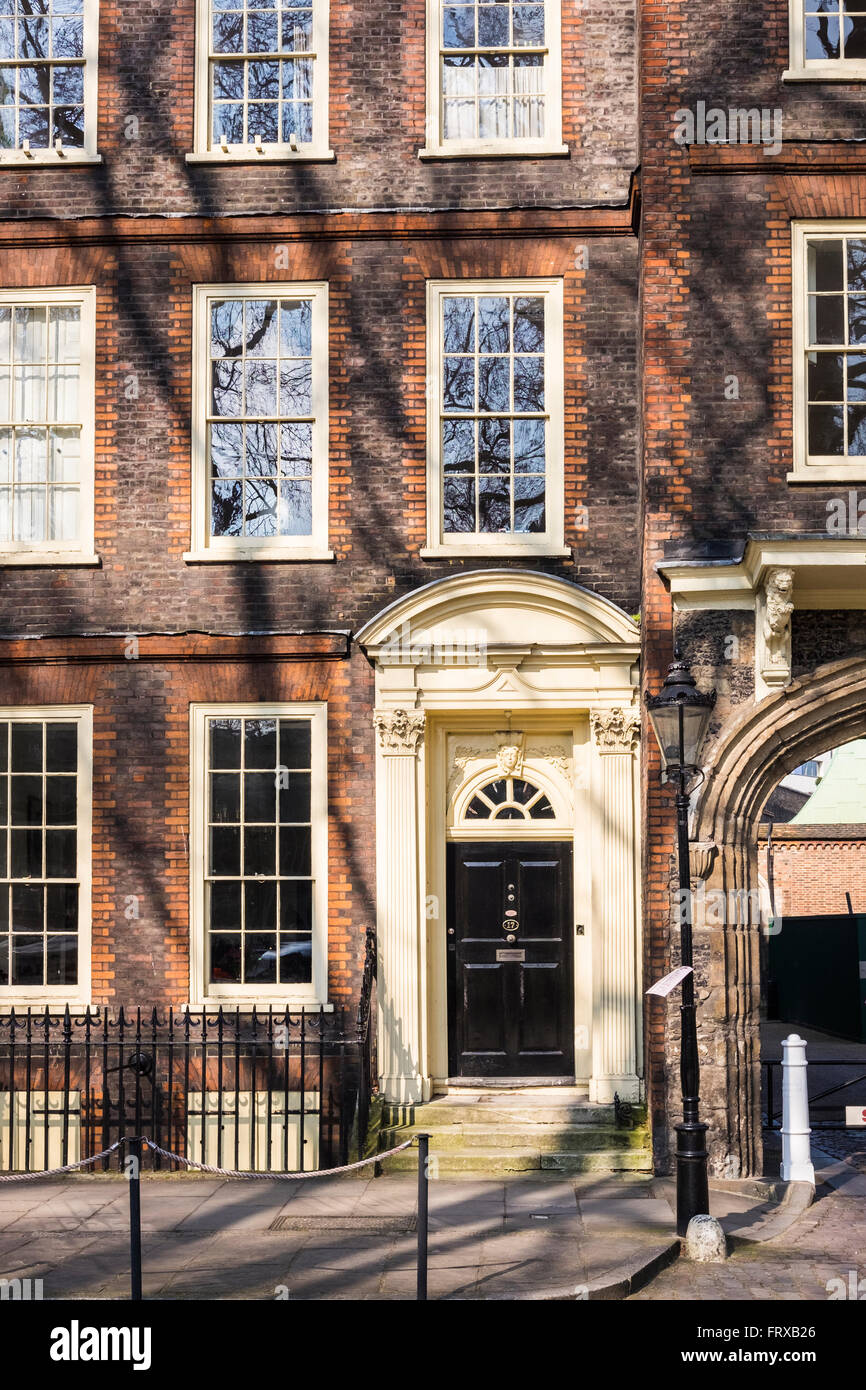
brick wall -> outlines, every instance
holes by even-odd
[[[77,229],[40,223],[14,229],[0,241],[0,285],[97,285],[96,548],[103,563],[95,570],[20,568],[0,570],[1,633],[105,631],[217,631],[356,628],[392,597],[462,567],[503,561],[420,561],[426,526],[425,358],[425,281],[429,278],[562,275],[565,287],[565,375],[566,543],[574,547],[573,560],[529,563],[583,582],[633,613],[638,607],[635,242],[621,216],[619,234],[600,234],[586,214],[571,216],[576,230],[554,235],[516,216],[514,230],[481,224],[471,235],[430,236],[427,221],[362,219],[354,238],[340,235],[339,219],[324,219],[302,237],[293,223],[227,224],[220,232],[176,220],[164,231],[150,223],[88,228],[96,244],[79,246]],[[190,451],[192,286],[196,283],[327,279],[330,299],[330,530],[335,563],[186,564],[181,557],[190,547]],[[575,265],[575,245],[587,248],[591,271]],[[139,398],[127,399],[126,380],[135,373]],[[274,269],[278,248],[288,252],[288,269]]]
[[[799,916],[845,914],[849,911],[846,891],[849,895],[854,913],[866,913],[866,825],[839,826],[798,824],[774,826],[772,837],[772,878],[778,913],[782,916]],[[769,880],[766,827],[759,838],[759,863],[762,876]]]
[[[349,0],[331,0],[330,89],[330,143],[336,162],[214,168],[184,162],[193,144],[195,0],[140,0],[134,6],[100,3],[98,145],[106,163],[95,168],[10,171],[2,180],[0,216],[79,217],[120,213],[207,216],[220,212],[259,213],[313,208],[573,206],[588,203],[623,203],[637,158],[635,111],[635,0],[613,0],[596,14],[563,0],[563,138],[571,157],[514,161],[501,159],[424,162],[417,157],[425,138],[425,0],[408,0],[399,6]],[[138,139],[126,139],[129,116],[138,118]]]
[[[325,636],[242,639],[185,636],[140,639],[137,659],[125,659],[123,639],[101,637],[9,642],[0,647],[5,697],[10,705],[94,704],[93,791],[93,1002],[179,1004],[189,999],[189,814],[190,768],[189,705],[194,702],[328,701],[329,784],[329,996],[333,1003],[350,1002],[363,966],[364,928],[374,920],[374,801],[371,793],[374,751],[370,725],[371,671],[360,653],[348,658],[346,638]],[[126,899],[137,897],[137,919],[125,918]]]

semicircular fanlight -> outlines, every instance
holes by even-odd
[[[532,820],[555,819],[555,812],[546,794],[539,788],[523,778],[503,777],[492,781],[475,793],[465,812],[465,819],[470,821],[487,820]]]

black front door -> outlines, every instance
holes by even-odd
[[[468,1077],[559,1077],[573,1074],[572,965],[572,847],[564,843],[451,843],[448,848],[448,913],[449,1075]]]

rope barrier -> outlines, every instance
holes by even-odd
[[[416,1142],[414,1136],[395,1148],[349,1164],[329,1169],[287,1172],[272,1172],[257,1170],[236,1170],[200,1163],[162,1148],[148,1138],[142,1137],[141,1142],[160,1156],[201,1172],[228,1178],[252,1179],[300,1180],[324,1176],[334,1176],[380,1162],[406,1149]],[[67,1174],[95,1164],[121,1147],[124,1141],[119,1140],[103,1151],[89,1158],[53,1169],[33,1171],[5,1175],[0,1173],[0,1183],[19,1182]]]
[[[107,1149],[89,1158],[54,1169],[31,1171],[13,1174],[0,1174],[0,1183],[8,1183],[26,1181],[65,1174],[85,1168],[107,1157],[121,1147],[123,1140],[118,1140]]]
[[[361,1168],[373,1163],[377,1163],[400,1152],[415,1143],[415,1136],[395,1148],[349,1164],[325,1170],[282,1172],[272,1172],[253,1170],[246,1171],[229,1169],[201,1163],[173,1153],[161,1148],[151,1140],[144,1138],[142,1142],[161,1156],[183,1164],[198,1171],[227,1178],[292,1180],[301,1180],[322,1176],[333,1176]]]
[[[149,1138],[142,1136],[118,1140],[108,1148],[91,1157],[53,1169],[13,1174],[0,1174],[0,1183],[21,1182],[62,1175],[92,1166],[127,1144],[133,1161],[127,1175],[129,1179],[130,1234],[130,1301],[142,1301],[142,1260],[140,1182],[140,1158],[142,1144],[165,1158],[201,1172],[225,1178],[248,1179],[301,1180],[340,1174],[359,1169],[393,1156],[418,1143],[418,1233],[417,1300],[427,1300],[428,1183],[429,1135],[422,1133],[387,1151],[333,1169],[283,1173],[234,1170],[197,1162],[162,1148]]]

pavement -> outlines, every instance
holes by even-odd
[[[454,1301],[679,1300],[824,1300],[866,1296],[866,1172],[813,1145],[817,1189],[768,1179],[711,1184],[711,1209],[729,1234],[729,1259],[722,1265],[695,1265],[681,1258],[675,1231],[675,1184],[669,1179],[628,1172],[569,1175],[540,1172],[491,1177],[445,1177],[429,1182],[428,1298]],[[194,1174],[142,1174],[141,1191],[144,1296],[148,1299],[410,1301],[417,1296],[417,1177],[413,1174],[375,1175],[372,1166],[357,1174],[331,1178],[230,1180]],[[0,1299],[3,1280],[41,1280],[41,1298],[127,1300],[129,1296],[129,1192],[121,1175],[81,1175],[0,1183]]]
[[[726,1262],[718,1265],[697,1265],[681,1259],[631,1295],[629,1301],[823,1301],[866,1300],[866,1176],[849,1163],[836,1161],[833,1156],[812,1148],[817,1184],[814,1202],[781,1230],[768,1221],[764,1228],[765,1239],[756,1242],[736,1241]]]
[[[181,1175],[142,1175],[143,1294],[150,1299],[412,1300],[416,1297],[417,1181],[412,1174],[291,1181],[236,1181]],[[492,1179],[450,1178],[430,1182],[428,1295],[431,1300],[547,1300],[624,1298],[678,1255],[670,1189],[644,1174],[549,1175],[540,1173]],[[0,1278],[41,1279],[44,1299],[126,1299],[129,1293],[128,1190],[121,1177],[81,1176],[0,1184]],[[764,1192],[713,1192],[712,1209],[729,1227],[757,1229],[780,1213]]]

